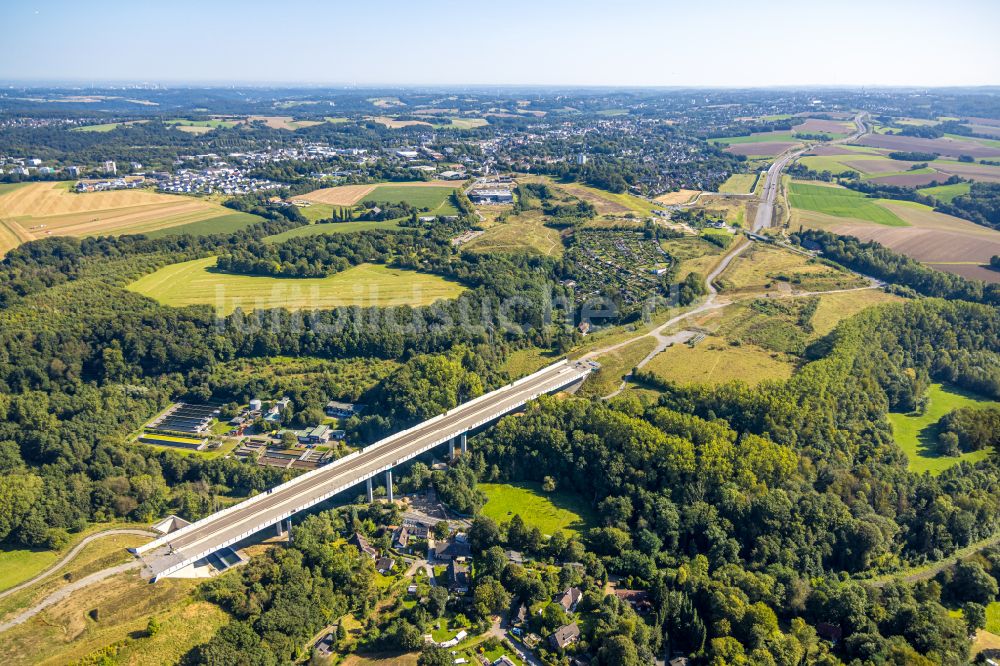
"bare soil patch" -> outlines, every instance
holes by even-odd
[[[806,156],[829,156],[852,155],[858,154],[856,152],[845,148],[838,144],[831,145],[827,144],[822,144],[815,147],[803,155]]]
[[[384,116],[377,116],[370,119],[389,128],[396,129],[411,126],[432,126],[432,124],[426,121],[410,120],[399,120]]]
[[[980,124],[970,124],[968,125],[973,132],[994,137],[1000,137],[1000,127],[992,125]]]
[[[813,134],[818,133],[836,133],[841,134],[850,132],[852,125],[843,121],[809,118],[803,123],[793,127],[793,131],[801,133]]]
[[[959,275],[968,279],[977,280],[994,283],[1000,283],[1000,271],[993,270],[986,265],[982,265],[973,263],[928,263],[928,265],[936,269]]]
[[[247,121],[262,121],[269,127],[275,129],[281,129],[293,131],[296,129],[322,124],[322,121],[309,121],[307,120],[295,121],[292,116],[250,116]]]
[[[913,174],[908,174],[878,177],[870,179],[875,182],[906,187],[923,187],[935,182],[940,184],[945,182],[949,176],[945,174],[934,172],[935,173]]]
[[[960,219],[930,211],[918,210],[901,204],[883,204],[913,226],[907,227],[890,227],[863,221],[853,221],[809,211],[794,210],[792,222],[794,228],[801,224],[806,227],[824,229],[835,233],[854,236],[867,241],[874,241],[919,261],[930,262],[960,262],[987,263],[992,255],[1000,253],[1000,233]]]
[[[772,156],[780,154],[789,148],[797,144],[793,142],[759,142],[755,143],[751,143],[733,144],[726,148],[726,151],[737,155],[759,155]]]
[[[1000,167],[986,165],[962,163],[940,163],[934,162],[934,168],[948,175],[957,175],[974,180],[988,182],[1000,182]]]
[[[844,160],[842,163],[848,166],[863,173],[892,173],[902,171],[907,169],[914,163],[910,162],[873,158],[869,159]]]

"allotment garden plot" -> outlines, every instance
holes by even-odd
[[[665,295],[668,287],[667,276],[670,272],[671,259],[655,237],[648,237],[644,231],[623,231],[583,230],[575,233],[573,243],[567,251],[567,257],[573,266],[574,279],[566,283],[573,288],[578,301],[605,294],[618,298],[622,307],[627,310],[634,309],[655,294]]]

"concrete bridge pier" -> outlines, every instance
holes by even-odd
[[[373,488],[372,479],[368,478],[366,481],[366,494],[368,503],[373,503]]]
[[[389,502],[393,502],[393,493],[392,470],[390,469],[385,472],[387,498]]]
[[[289,542],[291,543],[292,539],[292,519],[290,516],[287,520],[287,531],[289,536],[288,537]]]
[[[450,462],[455,460],[455,442],[454,438],[450,438],[448,443],[449,445],[449,454],[448,458]]]
[[[467,433],[462,433],[460,441],[460,449],[463,456],[467,454]]]
[[[279,521],[279,522],[275,524],[276,530],[276,534],[278,537],[282,536],[283,532],[283,525],[282,521]]]

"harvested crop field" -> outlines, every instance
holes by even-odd
[[[934,183],[941,184],[948,180],[949,176],[935,171],[927,173],[921,173],[905,174],[876,177],[869,179],[873,182],[906,187],[924,187]]]
[[[1000,148],[995,148],[972,141],[958,140],[946,137],[931,139],[894,135],[886,135],[870,134],[863,137],[858,141],[862,145],[898,151],[912,151],[938,153],[944,156],[957,157],[961,155],[969,155],[975,157],[993,157],[1000,156]]]
[[[199,222],[232,215],[232,210],[202,199],[157,193],[146,190],[123,190],[78,194],[70,191],[68,183],[30,183],[0,195],[0,252],[4,252],[21,243],[53,235],[86,236],[134,233],[142,233]]]
[[[1000,182],[1000,167],[988,165],[964,163],[947,161],[936,161],[932,163],[934,168],[946,175],[957,175],[968,179],[986,182]]]
[[[413,126],[432,126],[430,122],[417,120],[399,120],[386,116],[371,117],[371,120],[392,129],[398,129]]]
[[[327,309],[346,305],[369,306],[426,305],[441,299],[455,298],[466,289],[460,283],[431,274],[374,264],[361,264],[324,278],[283,278],[224,273],[214,270],[216,257],[207,257],[163,267],[131,284],[128,289],[170,306],[211,305],[221,314],[229,314],[239,307],[245,310],[283,308],[294,310]]]
[[[927,264],[933,268],[965,277],[966,279],[977,280],[994,283],[1000,283],[1000,271],[995,270],[984,264],[961,262],[957,263],[943,262],[927,262]]]
[[[866,174],[884,174],[895,173],[906,170],[916,163],[910,162],[892,160],[888,158],[881,158],[874,156],[855,156],[850,159],[842,159],[838,161],[851,168]]]
[[[866,154],[877,155],[882,155],[877,150],[859,146],[840,144],[820,144],[812,148],[806,155],[827,156],[852,155]]]
[[[735,144],[727,146],[726,151],[736,155],[757,156],[775,156],[780,154],[799,143],[795,142],[779,142],[764,142]]]
[[[828,120],[813,118],[809,118],[803,123],[793,127],[793,131],[799,133],[814,134],[823,133],[840,134],[849,135],[854,128],[854,123],[846,121]]]
[[[980,279],[997,278],[982,270],[977,270],[980,264],[986,264],[991,256],[1000,254],[1000,232],[954,217],[935,212],[929,207],[909,202],[890,202],[880,199],[880,204],[907,222],[910,226],[893,228],[860,220],[840,218],[812,211],[796,209],[792,211],[792,226],[824,229],[835,233],[855,236],[863,240],[879,242],[887,247],[942,270]]]
[[[261,121],[268,127],[274,129],[280,129],[292,131],[298,129],[322,124],[324,121],[302,120],[295,120],[290,116],[249,116],[248,122]]]
[[[655,201],[667,205],[673,205],[685,203],[691,200],[701,192],[697,190],[692,190],[682,189],[675,192],[671,192],[663,194],[655,198]]]
[[[338,206],[348,206],[353,205],[363,200],[379,186],[390,186],[394,188],[411,187],[417,188],[422,187],[447,188],[452,191],[455,187],[455,183],[451,181],[416,181],[414,182],[395,182],[378,184],[346,185],[320,189],[294,197],[298,199],[302,199],[313,202]]]

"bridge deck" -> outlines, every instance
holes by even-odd
[[[219,512],[136,549],[156,577],[162,577],[295,514],[451,439],[514,410],[538,396],[564,388],[584,378],[594,368],[590,363],[561,361],[507,386],[470,401],[444,414],[386,438],[364,449]]]

